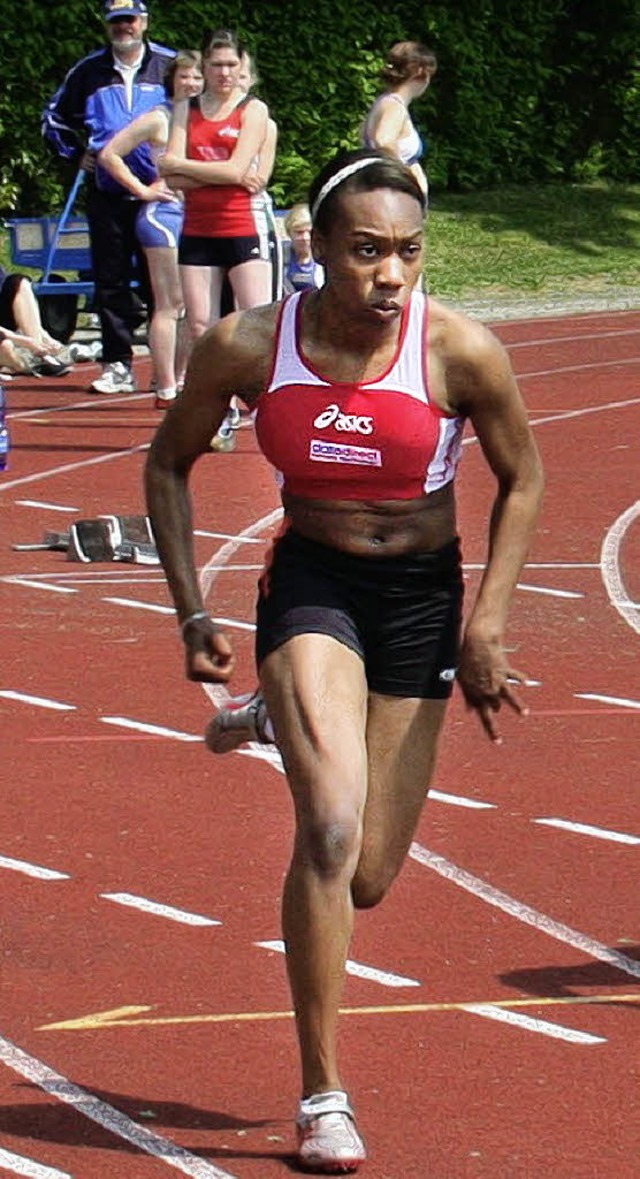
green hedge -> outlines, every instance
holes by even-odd
[[[438,0],[431,3],[403,0],[392,6],[369,0],[336,6],[335,0],[222,0],[214,8],[208,0],[151,0],[150,36],[178,47],[199,46],[204,32],[215,25],[236,28],[254,52],[262,80],[259,92],[268,102],[280,130],[279,150],[272,188],[278,205],[286,205],[304,196],[310,177],[337,147],[357,144],[360,121],[377,91],[377,74],[386,47],[399,38],[421,39],[434,48],[441,64],[432,86],[412,110],[429,146],[425,163],[433,190],[461,191],[553,180],[639,180],[640,78],[640,6],[637,0]],[[64,5],[23,0],[18,9],[6,6],[0,36],[4,75],[0,99],[0,213],[26,215],[59,207],[70,181],[69,171],[41,141],[39,126],[42,107],[60,83],[70,65],[102,42],[101,5],[94,0],[70,0]]]

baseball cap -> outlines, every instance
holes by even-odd
[[[148,14],[148,9],[144,0],[106,0],[104,11],[104,19],[107,21],[121,17],[134,17]]]

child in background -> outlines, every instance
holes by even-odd
[[[293,206],[285,218],[284,222],[286,233],[291,242],[291,250],[285,273],[284,288],[286,295],[297,291],[322,287],[324,279],[324,272],[322,266],[314,260],[311,249],[311,230],[312,226],[310,211],[307,205],[301,203]]]

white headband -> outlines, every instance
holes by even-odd
[[[322,187],[311,209],[311,217],[313,223],[315,221],[318,211],[321,205],[329,194],[339,185],[351,176],[364,168],[380,162],[380,157],[375,156],[360,159],[346,166],[333,175]]]

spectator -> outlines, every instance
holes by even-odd
[[[323,267],[314,260],[311,247],[311,235],[312,225],[309,207],[302,202],[293,206],[285,218],[284,222],[286,233],[290,240],[290,252],[285,273],[285,293],[289,294],[297,291],[321,287],[324,280]]]
[[[39,308],[30,280],[27,276],[18,273],[10,274],[0,265],[0,366],[11,373],[28,374],[39,376],[58,376],[68,372],[71,367],[71,359],[63,344],[49,335],[42,325]]]
[[[136,221],[141,203],[100,165],[96,166],[96,156],[114,134],[138,117],[165,100],[164,75],[175,51],[146,40],[148,18],[145,0],[107,0],[103,11],[109,45],[86,56],[74,65],[44,112],[43,133],[62,157],[77,160],[88,176],[87,213],[90,233],[93,274],[96,286],[96,304],[101,326],[103,373],[90,387],[94,393],[133,392],[136,386],[132,370],[133,334],[140,318],[140,304],[131,286],[133,271],[132,258],[138,257],[143,296],[148,294],[146,267],[136,239]],[[143,184],[153,182],[155,169],[148,144],[142,144],[127,160],[128,167]]]
[[[143,183],[129,167],[127,160],[142,144],[149,143],[156,160],[167,147],[172,103],[200,94],[203,83],[200,54],[196,51],[180,51],[173,60],[166,77],[167,100],[135,120],[116,134],[101,151],[97,161],[140,202],[136,225],[137,238],[145,252],[153,295],[153,312],[149,329],[149,347],[152,359],[157,408],[166,409],[177,394],[178,376],[184,366],[178,352],[179,320],[184,308],[178,266],[178,245],[184,214],[182,193],[171,191],[157,171],[151,182]]]
[[[404,41],[393,44],[380,76],[386,89],[376,100],[370,109],[363,125],[362,136],[364,146],[389,150],[409,167],[426,195],[428,191],[427,177],[419,162],[424,152],[423,142],[410,117],[409,108],[412,101],[424,94],[437,68],[437,60],[435,54],[420,42]]]
[[[168,151],[159,166],[173,187],[185,188],[185,221],[179,252],[184,297],[191,336],[195,339],[220,317],[221,294],[224,275],[228,275],[236,307],[243,311],[271,301],[271,273],[268,232],[261,193],[264,186],[260,174],[251,168],[263,145],[268,127],[268,109],[262,101],[244,92],[239,80],[244,48],[233,32],[218,29],[206,39],[203,55],[205,86],[200,97],[176,106]],[[222,425],[221,438],[211,444],[217,449],[232,450],[235,444],[231,417]],[[240,414],[235,404],[231,410],[238,419]]]

